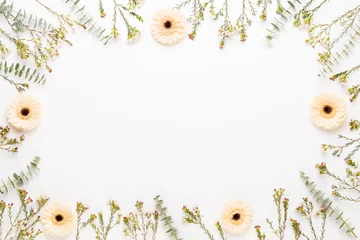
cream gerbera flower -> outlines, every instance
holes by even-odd
[[[40,120],[40,105],[34,98],[29,95],[20,94],[9,103],[7,110],[7,115],[9,123],[13,125],[16,128],[22,130],[32,130],[39,124]]]
[[[310,115],[311,119],[316,126],[325,129],[335,129],[339,127],[344,121],[346,117],[346,107],[343,99],[339,98],[334,95],[326,93],[323,93],[316,96],[313,100],[310,107]]]
[[[55,236],[67,236],[70,232],[74,225],[75,221],[74,214],[72,210],[71,209],[61,205],[57,203],[53,203],[53,204],[45,209],[41,217],[41,220],[43,224],[44,228],[48,234]]]
[[[227,204],[226,208],[221,217],[220,222],[224,230],[231,233],[238,234],[245,232],[251,225],[252,221],[252,212],[248,203],[241,201],[234,201]]]
[[[162,44],[169,45],[177,43],[184,38],[186,31],[185,25],[186,23],[185,19],[181,13],[177,10],[173,9],[165,9],[156,13],[153,18],[153,22],[151,26],[151,31],[156,41]]]

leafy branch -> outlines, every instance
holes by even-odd
[[[300,172],[300,176],[306,186],[316,201],[318,203],[322,206],[321,207],[327,211],[329,217],[334,216],[336,221],[340,221],[340,225],[339,227],[340,229],[344,227],[346,228],[346,233],[350,233],[356,238],[358,237],[357,236],[354,231],[355,227],[351,227],[349,224],[349,219],[345,220],[343,216],[343,212],[339,213],[339,211],[337,207],[332,207],[332,201],[328,198],[326,197],[324,193],[316,188],[317,186],[304,172]]]
[[[18,63],[13,63],[10,65],[5,61],[1,61],[0,64],[0,76],[5,80],[15,87],[19,92],[24,91],[30,87],[27,83],[18,83],[8,77],[9,73],[10,74],[14,75],[14,77],[21,78],[29,81],[33,81],[38,84],[42,84],[42,85],[46,83],[46,79],[45,74],[41,75],[39,71],[39,70],[30,68],[25,66],[26,65],[21,65]]]
[[[285,21],[287,20],[289,16],[293,16],[293,13],[296,9],[296,4],[300,4],[302,3],[298,0],[290,0],[292,1],[287,1],[288,6],[286,9],[282,7],[281,11],[278,11],[278,14],[271,23],[271,28],[267,28],[267,33],[265,38],[267,42],[268,43],[269,43],[276,37],[283,26],[285,25],[284,22]]]
[[[154,198],[154,199],[156,203],[156,208],[158,212],[160,217],[160,221],[164,222],[164,225],[168,228],[166,232],[170,235],[170,237],[176,240],[182,240],[182,238],[180,238],[178,234],[178,230],[173,226],[174,223],[171,217],[171,216],[168,215],[167,211],[167,207],[164,206],[164,202],[161,198],[160,200],[160,196],[158,196]]]
[[[40,159],[39,157],[35,157],[33,161],[28,165],[27,166],[27,171],[22,171],[19,173],[15,173],[11,176],[7,177],[7,181],[6,183],[3,179],[2,181],[2,185],[0,187],[0,192],[1,194],[8,193],[10,187],[17,188],[15,187],[24,185],[25,181],[30,181],[31,176],[33,175],[33,171],[35,170],[39,170],[38,166],[40,161]]]
[[[79,21],[90,34],[95,36],[99,39],[103,39],[106,29],[99,25],[97,21],[91,16],[90,15],[86,7],[86,5],[80,5],[80,0],[66,0],[65,3],[70,5],[70,9],[72,10]]]

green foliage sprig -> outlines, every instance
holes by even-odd
[[[36,200],[36,204],[37,205],[33,204],[33,199],[27,195],[29,194],[24,190],[18,189],[18,194],[20,201],[20,205],[18,211],[14,211],[14,203],[5,203],[4,201],[0,201],[0,239],[34,240],[42,233],[40,229],[38,229],[37,225],[40,221],[40,217],[39,214],[49,199],[42,197]],[[6,214],[8,217],[9,225],[7,231],[4,231],[3,227],[4,217]],[[2,237],[4,232],[4,238]]]
[[[15,173],[11,176],[8,176],[6,181],[2,180],[2,185],[0,185],[0,192],[1,194],[8,193],[9,191],[9,187],[16,188],[17,186],[21,186],[24,185],[25,181],[30,181],[31,176],[33,175],[33,171],[35,170],[39,170],[38,166],[40,162],[40,158],[39,157],[35,157],[33,161],[27,166],[27,171],[22,171],[19,173]]]
[[[348,219],[345,220],[343,216],[343,212],[339,213],[340,212],[338,208],[339,207],[333,207],[332,204],[333,202],[328,198],[327,198],[323,192],[317,189],[317,185],[303,172],[300,172],[300,176],[306,186],[312,195],[316,202],[320,204],[321,208],[326,210],[328,214],[329,217],[334,216],[336,221],[338,221],[340,225],[339,229],[346,228],[346,233],[350,233],[356,238],[358,237],[357,236],[354,231],[356,227],[351,227]]]
[[[17,138],[9,138],[8,136],[10,132],[10,128],[8,126],[4,127],[0,126],[0,150],[6,151],[10,153],[17,153],[18,151],[18,145],[24,141],[25,140],[25,136],[23,135]]]
[[[120,207],[113,201],[109,201],[110,215],[109,219],[107,224],[105,223],[103,214],[104,213],[100,212],[96,215],[92,215],[89,217],[95,221],[91,221],[90,225],[94,231],[96,235],[96,239],[99,240],[106,240],[108,237],[109,232],[116,226],[120,224],[121,222],[121,214],[119,213],[120,209]],[[96,218],[99,221],[95,222]]]
[[[9,76],[11,73],[15,77],[31,81],[38,84],[42,84],[42,85],[46,83],[46,79],[45,74],[41,75],[39,70],[37,69],[32,69],[23,65],[18,64],[20,63],[12,63],[11,65],[6,62],[8,61],[1,61],[0,64],[0,76],[6,81],[12,85],[20,92],[24,91],[29,88],[29,84],[27,83],[18,83],[14,80],[10,79]]]
[[[164,202],[161,198],[160,200],[160,196],[158,196],[154,198],[154,199],[156,203],[156,208],[159,214],[160,221],[162,221],[167,228],[168,228],[166,232],[170,235],[170,237],[176,240],[181,240],[183,239],[179,237],[178,231],[174,226],[173,227],[174,223],[171,216],[168,215],[167,211],[167,207],[164,206]]]

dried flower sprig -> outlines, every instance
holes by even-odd
[[[190,34],[188,34],[188,36],[192,41],[196,38],[199,26],[201,26],[200,25],[202,21],[203,23],[205,14],[204,13],[208,7],[211,14],[214,15],[214,0],[210,0],[206,2],[203,2],[203,3],[198,0],[187,0],[183,2],[175,6],[176,7],[174,8],[179,10],[187,6],[187,5],[191,5],[191,14],[188,20],[192,25],[192,29]]]
[[[121,222],[121,214],[119,213],[120,209],[120,207],[113,201],[109,201],[110,214],[109,219],[107,225],[104,220],[104,216],[102,212],[100,212],[96,215],[94,214],[89,217],[95,221],[91,221],[90,225],[94,231],[96,236],[96,240],[106,240],[108,237],[109,232],[116,226],[120,224]],[[96,224],[96,219],[98,220],[97,222]]]
[[[13,63],[10,65],[5,61],[1,61],[0,64],[0,75],[1,77],[12,85],[20,92],[24,91],[29,88],[29,84],[27,83],[18,83],[14,80],[10,79],[9,76],[11,73],[15,77],[27,80],[31,82],[32,81],[38,84],[42,84],[42,85],[46,83],[46,79],[45,74],[41,75],[38,69],[32,69],[23,65],[18,64],[20,63]]]
[[[351,119],[349,124],[350,128],[350,130],[359,130],[360,126],[360,121],[352,119]]]
[[[133,10],[133,6],[127,7],[117,2],[117,0],[113,0],[114,5],[113,20],[113,25],[111,30],[109,34],[103,37],[104,44],[107,44],[110,39],[113,39],[118,37],[120,33],[119,32],[117,27],[118,23],[118,20],[123,22],[126,26],[127,30],[127,41],[130,43],[135,42],[140,36],[140,30],[136,27],[130,24],[125,14],[126,13],[130,16],[134,17],[140,22],[144,22],[143,18]]]
[[[261,227],[258,225],[257,225],[254,227],[257,234],[257,236],[258,240],[265,240],[266,238],[266,233],[265,235],[262,231],[261,233]]]
[[[355,202],[360,202],[360,171],[357,166],[353,161],[349,161],[347,165],[349,166],[346,169],[346,177],[344,178],[340,177],[329,171],[328,167],[327,167],[326,163],[317,164],[316,167],[321,175],[327,175],[334,179],[334,180],[338,182],[338,185],[333,184],[332,187],[333,190],[332,195],[337,198],[348,201]],[[344,190],[349,193],[353,193],[357,195],[356,197],[346,196],[341,193]]]
[[[308,9],[310,5],[314,3],[316,1],[312,0],[309,0],[298,12],[294,14],[294,23],[293,21],[294,26],[298,27],[301,26],[305,26],[307,27],[312,25],[313,17],[316,12],[326,3],[330,1],[328,0],[324,0],[318,5],[312,9]]]
[[[356,152],[358,152],[360,148],[360,137],[358,138],[350,138],[343,135],[338,135],[338,138],[341,139],[345,140],[345,144],[341,145],[322,144],[321,146],[323,151],[325,152],[331,150],[332,152],[331,154],[335,157],[340,157],[345,149],[352,147],[351,151],[348,154],[344,159],[345,161],[346,162],[350,160]]]
[[[205,12],[208,9],[213,19],[216,20],[223,19],[222,23],[219,27],[218,32],[220,36],[220,40],[219,47],[220,49],[224,48],[227,40],[233,35],[238,33],[240,36],[240,41],[246,41],[247,37],[247,28],[251,25],[252,21],[250,15],[256,15],[256,10],[251,0],[242,0],[241,11],[240,15],[237,19],[234,25],[231,22],[229,14],[229,4],[228,0],[224,0],[221,8],[216,11],[214,4],[214,0],[202,2],[198,0],[187,0],[175,6],[175,8],[179,10],[187,6],[191,6],[191,14],[188,20],[192,25],[192,29],[188,36],[191,40],[194,40],[198,34],[198,29],[200,25],[204,20]]]
[[[197,225],[203,230],[209,240],[214,240],[214,238],[213,236],[204,224],[202,220],[202,216],[200,211],[198,207],[194,207],[193,209],[189,209],[188,207],[184,206],[182,209],[184,216],[184,220],[185,222]],[[215,224],[219,227],[216,228],[221,232],[222,232],[222,228],[220,224],[220,223]]]
[[[256,16],[256,11],[251,1],[249,0],[242,0],[242,10],[240,15],[238,19],[237,19],[234,28],[235,26],[235,31],[239,33],[240,35],[240,41],[246,41],[247,39],[247,29],[252,23],[252,19],[251,21],[248,11],[248,7],[250,10],[250,14],[254,16],[255,14]]]
[[[261,13],[259,17],[261,18],[259,19],[266,20],[267,18],[267,9],[269,4],[272,4],[272,0],[258,0],[257,3],[257,4],[261,9],[262,7],[262,9]],[[279,4],[282,4],[279,2],[278,0]]]
[[[273,222],[268,219],[266,219],[266,221],[270,228],[273,232],[278,238],[278,239],[283,240],[285,236],[285,233],[288,216],[289,199],[285,198],[283,198],[284,192],[286,190],[279,188],[281,189],[274,189],[273,200],[277,208],[277,227],[274,226]]]
[[[341,83],[347,83],[347,79],[348,80],[350,75],[355,72],[359,70],[360,70],[360,64],[356,66],[349,69],[335,74],[330,77],[330,80],[334,80],[332,81],[339,80],[340,82]]]
[[[94,221],[96,217],[94,214],[91,214],[89,218],[85,221],[82,221],[82,218],[84,214],[88,209],[83,203],[79,202],[78,201],[76,205],[77,221],[76,238],[76,240],[80,240],[80,235],[81,231]]]
[[[339,227],[341,230],[344,226],[346,229],[346,233],[350,233],[356,238],[358,237],[357,236],[354,231],[355,227],[351,227],[349,223],[349,219],[345,220],[343,216],[343,212],[339,213],[339,211],[338,207],[333,207],[332,205],[332,201],[324,195],[326,194],[319,190],[317,190],[317,186],[304,172],[300,172],[300,176],[306,186],[312,195],[315,201],[320,204],[321,209],[326,209],[328,217],[334,216],[336,221],[338,221],[340,225]]]
[[[174,223],[171,216],[168,215],[167,211],[167,207],[164,206],[164,201],[159,197],[161,196],[158,196],[154,198],[154,200],[156,204],[156,208],[159,215],[161,221],[164,222],[165,227],[167,227],[168,228],[166,232],[170,235],[170,237],[176,240],[181,240],[183,239],[179,237],[178,230],[174,227]]]
[[[104,18],[106,15],[102,0],[99,0],[99,7],[100,17]]]
[[[21,239],[34,240],[42,233],[40,229],[37,228],[37,224],[41,221],[40,220],[39,214],[48,201],[48,198],[41,197],[36,200],[36,205],[34,206],[32,198],[28,196],[28,192],[24,190],[18,189],[18,194],[20,201],[20,205],[18,211],[14,210],[14,203],[7,203],[3,201],[0,201],[0,239],[3,239],[3,233],[5,233],[4,239],[16,239],[23,240]],[[3,226],[4,217],[5,213],[8,217],[9,225],[7,230],[5,232]]]
[[[299,240],[301,236],[308,240],[312,239],[315,240],[323,240],[325,235],[325,226],[327,215],[325,208],[321,208],[317,215],[322,216],[322,221],[319,238],[316,232],[313,222],[312,215],[314,208],[313,203],[307,199],[309,198],[303,198],[303,204],[297,208],[298,212],[307,219],[311,232],[313,236],[312,238],[309,237],[301,230],[299,222],[293,219],[290,219],[291,227],[293,231],[295,240]],[[286,228],[288,219],[288,215],[289,199],[284,197],[284,189],[274,189],[273,200],[277,208],[277,212],[278,218],[277,223],[278,227],[275,227],[273,222],[267,219],[266,220],[270,228],[279,240],[284,240],[285,238]],[[255,228],[257,235],[257,240],[265,240],[266,236],[261,230],[260,226],[256,225]]]
[[[139,231],[142,236],[143,239],[146,240],[148,236],[149,230],[151,229],[153,233],[152,235],[152,239],[155,240],[156,238],[157,231],[158,227],[159,215],[156,210],[154,213],[145,213],[144,208],[144,203],[139,201],[137,201],[135,205],[135,207],[137,211],[136,213],[130,213],[126,216],[123,219],[123,220],[125,227],[124,231],[125,235],[129,237],[134,240],[136,240],[138,235],[137,234]]]
[[[18,145],[24,141],[25,140],[25,136],[23,135],[17,138],[9,138],[8,136],[10,132],[10,127],[6,126],[4,127],[0,126],[0,150],[6,151],[10,153],[17,153],[18,151]]]
[[[351,74],[352,74],[355,72],[360,70],[360,65],[357,65],[347,70],[333,74],[329,79],[334,81],[338,79],[341,84],[346,84]],[[357,99],[360,89],[360,84],[356,84],[358,85],[353,85],[353,86],[347,89],[350,96],[350,101],[352,102],[356,100],[354,99]]]
[[[219,11],[223,13],[223,22],[218,31],[219,31],[220,37],[221,37],[219,47],[220,49],[224,48],[225,45],[228,38],[230,38],[233,34],[235,30],[235,29],[231,22],[229,14],[229,7],[228,0],[224,0],[224,3],[222,9]]]
[[[313,238],[311,239],[317,240],[323,240],[325,236],[325,229],[327,216],[327,212],[325,208],[321,208],[317,213],[318,216],[321,216],[322,220],[321,224],[321,228],[320,235],[318,236],[313,223],[313,217],[312,217],[314,209],[313,203],[306,198],[303,198],[303,204],[297,208],[297,210],[300,214],[306,218],[310,227]],[[297,221],[292,219],[291,222],[292,222],[292,226],[295,237],[295,239],[299,239],[301,235],[307,239],[310,239],[305,233],[301,230]]]
[[[7,180],[2,180],[2,185],[0,185],[0,194],[4,194],[9,192],[9,187],[17,188],[17,186],[23,186],[25,182],[26,181],[30,181],[31,176],[32,177],[34,169],[35,170],[39,170],[38,166],[40,162],[40,158],[39,157],[35,157],[33,161],[27,166],[27,170],[26,172],[22,171],[19,173],[13,173],[13,175],[7,177]]]

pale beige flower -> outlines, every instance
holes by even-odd
[[[344,121],[346,117],[346,108],[344,100],[332,94],[327,93],[323,93],[314,97],[310,107],[310,116],[312,121],[317,127],[322,128],[327,130],[331,129],[335,129],[339,127]]]
[[[18,129],[23,130],[33,130],[39,124],[40,120],[40,105],[31,95],[20,94],[12,100],[8,105],[7,110],[7,115],[9,123]]]
[[[182,14],[178,10],[172,9],[164,9],[157,12],[153,18],[153,21],[151,27],[151,31],[156,41],[162,44],[169,45],[177,43],[185,37],[186,31],[186,26],[185,28],[186,21]]]
[[[226,208],[223,213],[220,220],[220,223],[225,231],[235,234],[239,234],[243,233],[247,230],[248,230],[251,225],[252,221],[252,212],[248,203],[241,201],[234,201],[227,204],[226,203]]]
[[[57,203],[53,203],[53,204],[46,208],[43,213],[41,217],[41,220],[43,224],[44,228],[48,234],[55,236],[61,236],[61,237],[69,235],[70,232],[74,226],[75,222],[75,219],[73,211],[69,208]]]

